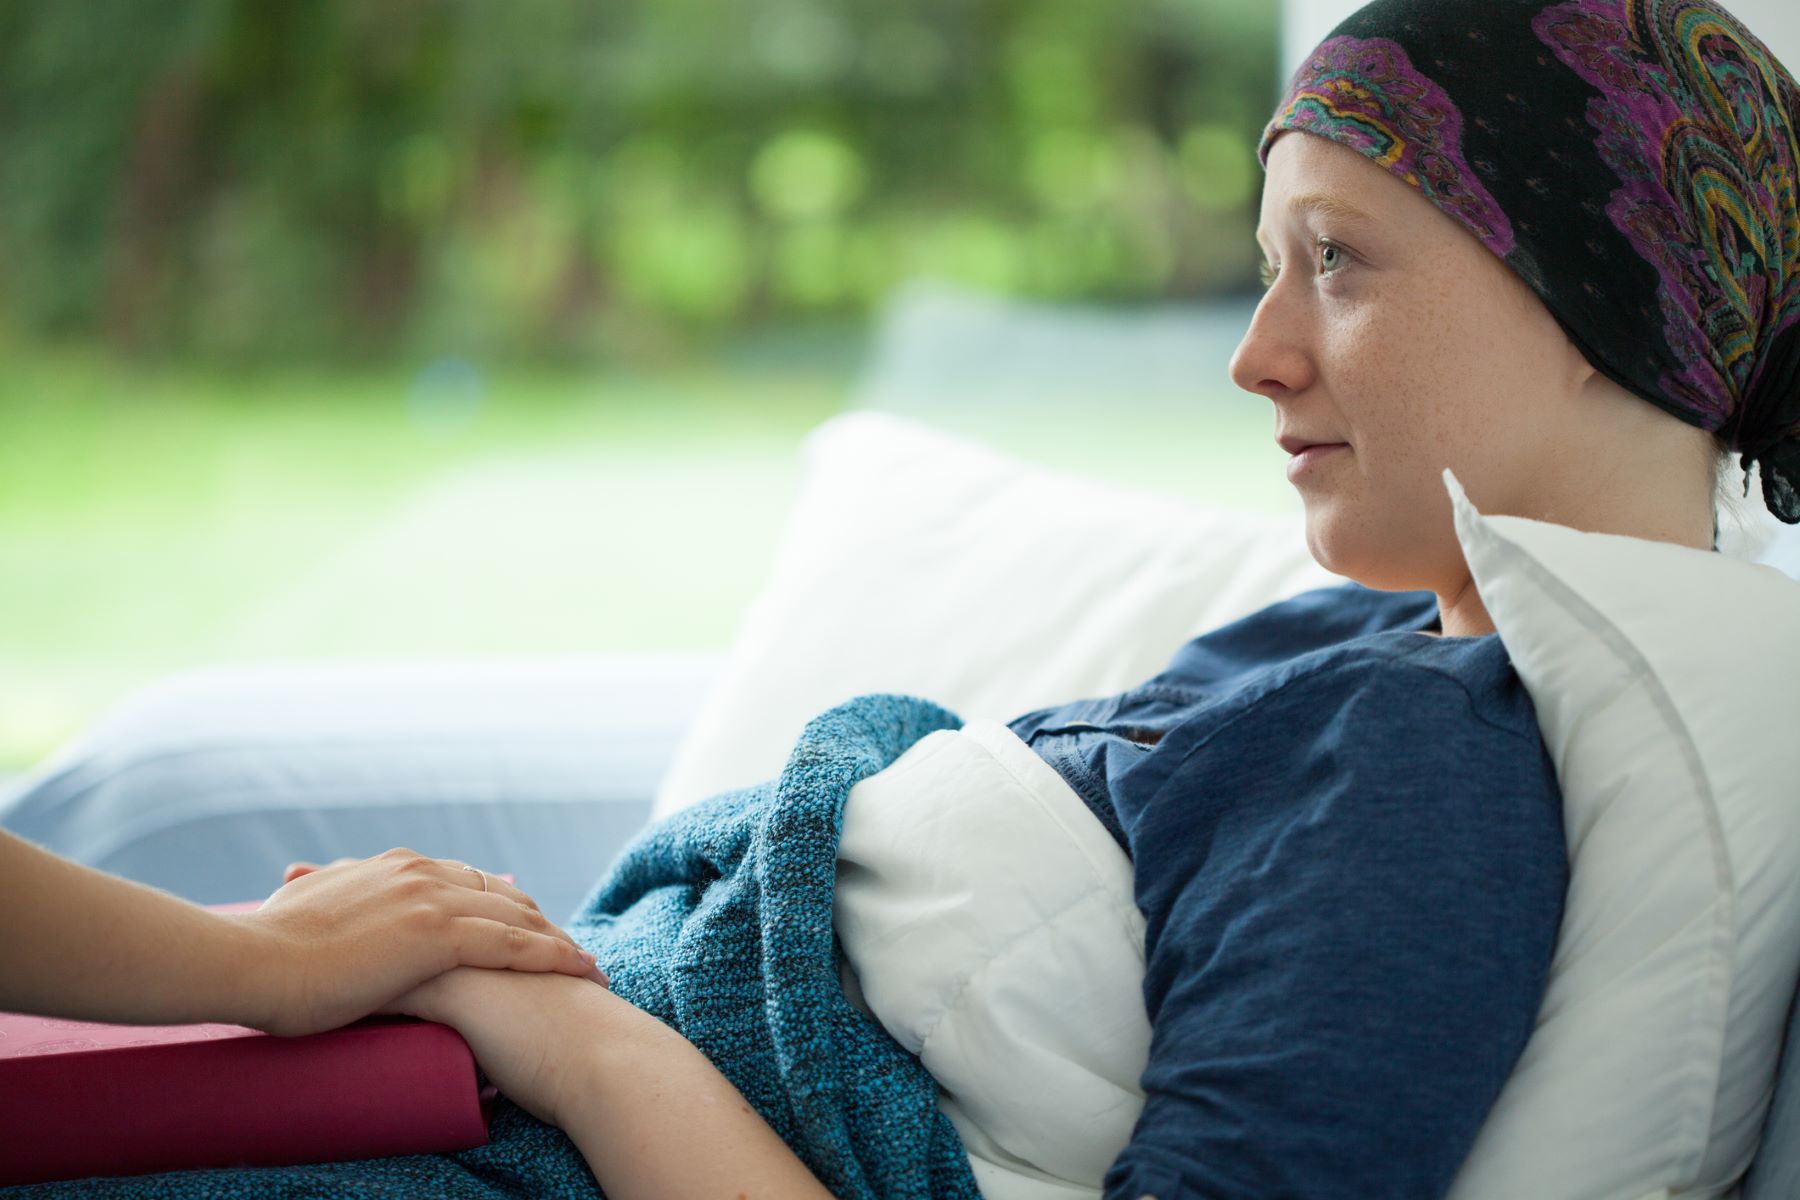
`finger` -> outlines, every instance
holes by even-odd
[[[326,869],[318,864],[307,862],[297,862],[289,864],[284,873],[284,884],[302,876]],[[334,868],[363,861],[350,857],[342,857],[335,860],[329,865]]]
[[[508,897],[516,902],[525,904],[535,909],[539,907],[534,899],[525,892],[497,875],[456,860],[440,860],[441,865],[453,869],[450,878],[459,885]],[[482,883],[485,876],[485,889]]]
[[[569,941],[510,925],[474,918],[456,918],[458,962],[463,965],[534,972],[554,972],[589,977],[597,968],[594,959]]]
[[[541,934],[576,945],[572,936],[550,921],[535,906],[515,900],[497,892],[468,894],[466,887],[456,898],[456,903],[449,907],[459,911],[459,915],[470,915],[482,917],[494,922],[517,927],[529,932]]]

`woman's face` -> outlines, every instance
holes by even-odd
[[[1415,189],[1347,147],[1316,136],[1288,133],[1271,146],[1258,234],[1271,282],[1230,365],[1233,382],[1274,402],[1276,435],[1287,444],[1330,444],[1289,461],[1289,474],[1303,501],[1309,548],[1324,567],[1381,590],[1430,589],[1445,597],[1460,593],[1468,581],[1441,475],[1450,467],[1482,512],[1542,516],[1557,506],[1559,481],[1581,477],[1581,456],[1592,449],[1593,431],[1579,426],[1577,395],[1594,373],[1541,303],[1504,263]]]

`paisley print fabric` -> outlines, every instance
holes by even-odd
[[[1276,122],[1265,134],[1260,156],[1266,162],[1267,148],[1279,128],[1313,131],[1353,146],[1425,193],[1443,210],[1459,220],[1492,250],[1503,257],[1514,247],[1514,235],[1508,218],[1461,157],[1461,114],[1438,85],[1414,69],[1404,48],[1392,40],[1333,37],[1317,47]]]
[[[1760,468],[1765,500],[1781,520],[1800,524],[1800,94],[1793,77],[1742,24],[1711,0],[1375,0],[1341,24],[1302,64],[1262,138],[1261,158],[1284,131],[1312,132],[1358,150],[1424,194],[1526,279],[1595,367],[1644,398],[1711,432]]]

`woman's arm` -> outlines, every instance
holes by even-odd
[[[308,873],[280,889],[256,913],[215,913],[169,894],[73,862],[0,830],[0,1010],[135,1024],[231,1022],[291,1036],[351,1022],[459,963],[586,975],[594,969],[566,934],[543,918],[527,895],[492,877],[485,893],[475,872],[402,849]]]
[[[830,1200],[831,1195],[735,1088],[696,1047],[673,1029],[600,986],[583,979],[460,968],[429,981],[395,1008],[453,1025],[465,1036],[487,1075],[509,1099],[570,1135],[609,1200],[662,1200],[670,1196],[735,1200]]]

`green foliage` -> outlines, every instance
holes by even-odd
[[[1276,89],[1276,7],[1251,0],[835,0],[190,0],[174,7],[127,0],[17,0],[0,7],[0,318],[17,335],[97,335],[120,350],[230,358],[436,352],[584,358],[662,346],[798,315],[864,312],[904,277],[923,270],[1024,296],[1118,298],[1190,295],[1247,284],[1253,268],[1254,141]]]

